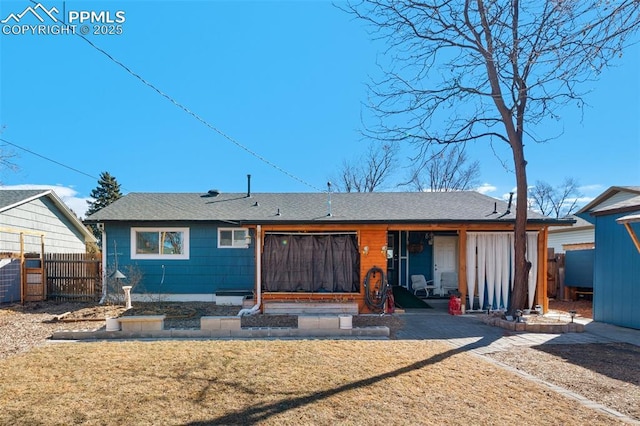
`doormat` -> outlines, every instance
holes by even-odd
[[[404,309],[432,309],[432,307],[420,299],[403,287],[399,286],[393,286],[392,289],[394,297],[395,305],[396,307]]]

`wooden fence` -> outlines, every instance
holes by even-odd
[[[568,287],[565,286],[565,253],[554,253],[553,248],[548,249],[547,272],[547,297],[559,300],[567,300],[572,297],[568,291]]]
[[[46,253],[44,262],[47,288],[47,299],[54,300],[95,301],[99,300],[102,292],[101,259],[100,253],[54,254],[56,253]]]

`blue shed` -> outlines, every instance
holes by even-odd
[[[593,320],[631,328],[640,329],[640,247],[637,236],[640,235],[640,187],[622,187],[616,186],[610,188],[578,212],[583,217],[588,217],[595,223],[595,249],[593,287]]]

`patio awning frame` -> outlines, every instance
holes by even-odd
[[[635,246],[640,254],[640,239],[631,225],[632,223],[636,223],[640,222],[640,213],[636,213],[634,214],[628,215],[620,218],[615,221],[620,224],[621,224],[625,227],[631,238]]]

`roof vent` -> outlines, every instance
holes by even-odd
[[[327,182],[327,189],[328,195],[327,208],[328,212],[327,213],[327,217],[331,217],[332,216],[331,201],[331,181]]]
[[[217,197],[220,193],[220,191],[216,189],[212,189],[207,192],[207,194],[208,196],[213,197]]]
[[[512,192],[510,192],[509,202],[508,203],[507,210],[503,214],[498,217],[498,219],[500,219],[510,214],[511,214],[511,209],[514,193]]]
[[[509,214],[511,213],[511,209],[514,193],[512,192],[508,193],[510,194],[509,200],[506,213],[504,214]]]

